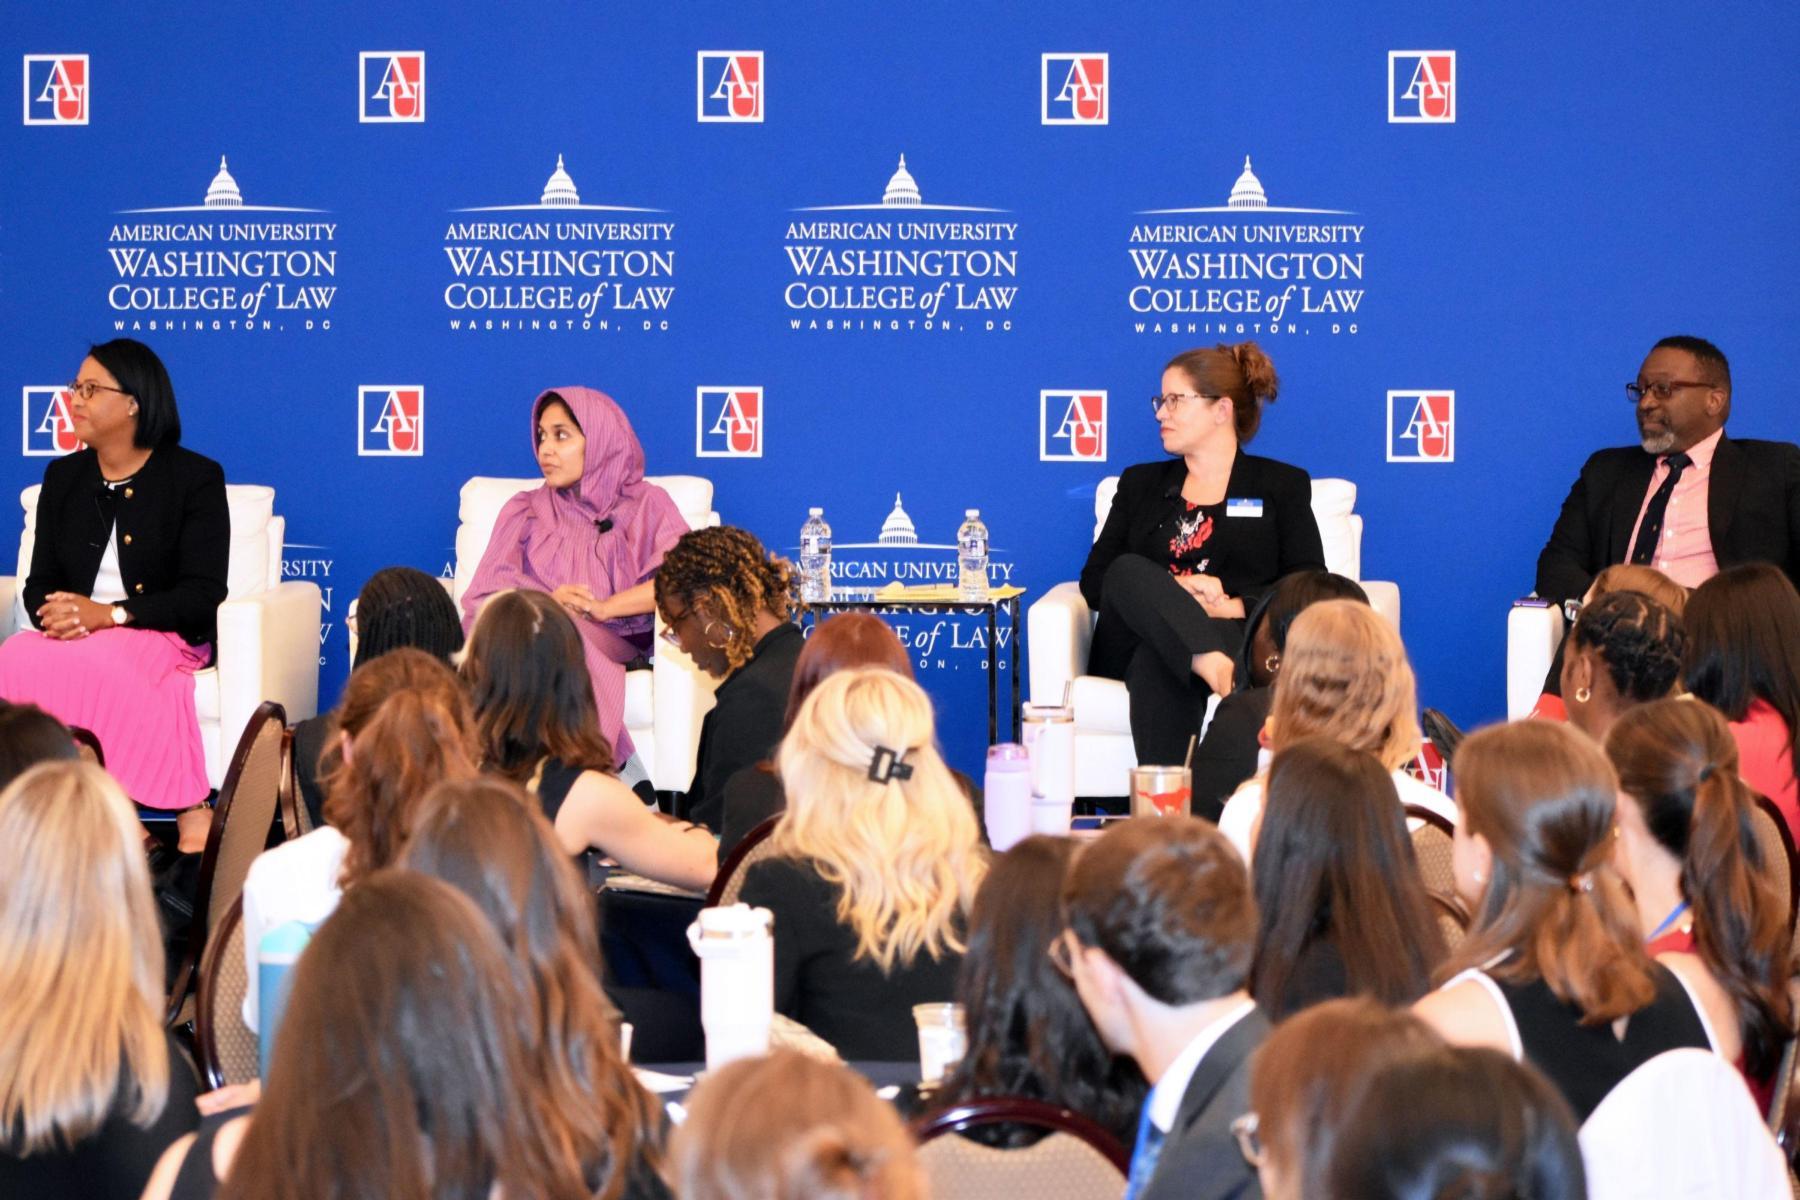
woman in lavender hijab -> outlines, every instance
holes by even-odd
[[[545,484],[513,496],[501,510],[488,545],[462,602],[464,631],[470,629],[484,600],[503,589],[547,591],[576,619],[592,679],[601,730],[621,763],[634,751],[622,723],[626,664],[649,653],[653,642],[653,578],[665,552],[688,528],[669,495],[644,480],[644,452],[624,412],[611,397],[590,388],[568,387],[543,392],[533,405],[533,440]]]

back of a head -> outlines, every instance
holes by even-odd
[[[1069,870],[1062,893],[1065,922],[1082,944],[1102,950],[1150,997],[1166,1005],[1183,1006],[1223,997],[1245,986],[1256,935],[1256,914],[1245,865],[1217,827],[1194,817],[1118,822],[1082,851]]]
[[[1500,958],[1489,974],[1523,983],[1541,977],[1558,998],[1580,1010],[1587,1025],[1628,1016],[1654,999],[1654,987],[1632,904],[1612,864],[1617,777],[1602,751],[1590,738],[1561,722],[1526,720],[1479,730],[1461,743],[1456,760],[1457,796],[1464,831],[1483,838],[1492,853],[1492,869],[1470,934],[1458,951],[1458,964],[1478,967]]]
[[[1597,651],[1623,704],[1637,704],[1667,696],[1679,677],[1686,638],[1680,617],[1655,598],[1635,590],[1613,590],[1583,608],[1571,632],[1571,649]]]
[[[416,568],[388,566],[372,575],[359,594],[357,602],[358,647],[354,665],[359,666],[394,649],[411,646],[446,662],[464,645],[464,636],[454,603],[442,583]]]
[[[261,1100],[218,1196],[286,1200],[328,1195],[379,1195],[404,1200],[451,1197],[481,1200],[498,1188],[507,1195],[569,1195],[530,1121],[537,1109],[514,972],[499,937],[473,902],[444,882],[410,871],[382,871],[349,890],[298,961]]]
[[[893,1107],[878,1097],[869,1083],[842,1064],[823,1062],[789,1049],[761,1058],[740,1060],[706,1075],[687,1101],[688,1116],[671,1141],[668,1173],[673,1192],[684,1200],[920,1200],[925,1194],[924,1178],[906,1130]]]
[[[1306,609],[1316,604],[1331,600],[1343,600],[1368,605],[1367,594],[1356,581],[1326,570],[1310,569],[1290,573],[1278,580],[1273,589],[1262,619],[1266,625],[1274,648],[1279,653],[1285,651],[1288,635],[1293,621]]]
[[[89,346],[89,355],[112,375],[124,392],[136,399],[138,406],[137,428],[134,444],[139,449],[155,449],[177,445],[181,437],[181,424],[173,386],[165,366],[153,349],[140,341],[130,338],[117,338]]]
[[[613,765],[612,750],[598,730],[597,709],[580,633],[569,615],[549,593],[520,589],[501,592],[485,601],[473,629],[461,672],[468,686],[487,766],[520,782],[530,776],[538,761],[548,754],[573,767],[607,772]]]
[[[947,949],[962,949],[956,919],[967,910],[986,867],[972,807],[938,754],[931,701],[914,681],[880,668],[855,668],[830,675],[808,696],[778,751],[778,764],[789,805],[769,844],[777,854],[815,861],[826,879],[843,887],[848,918],[858,935],[858,957],[868,956],[885,971],[923,950],[936,957]]]
[[[792,726],[801,705],[822,680],[838,671],[860,667],[880,667],[912,680],[913,670],[905,649],[889,624],[871,613],[847,612],[832,616],[816,625],[796,661],[784,721],[784,729]]]
[[[1164,370],[1179,369],[1186,375],[1197,394],[1208,397],[1229,397],[1233,404],[1233,424],[1239,443],[1249,443],[1259,429],[1263,404],[1275,402],[1280,386],[1274,366],[1262,349],[1253,341],[1188,350],[1177,355],[1166,364]]]
[[[59,1135],[69,1145],[96,1130],[109,1114],[126,1078],[131,1115],[143,1125],[162,1112],[167,1093],[169,1061],[161,1024],[163,965],[156,909],[135,811],[111,776],[92,764],[58,761],[32,766],[0,792],[0,1144],[13,1153],[47,1149]]]
[[[1259,919],[1258,945],[1251,992],[1274,1020],[1290,1011],[1289,985],[1302,952],[1316,937],[1330,940],[1341,957],[1351,995],[1366,994],[1390,1004],[1407,1004],[1423,995],[1444,952],[1442,938],[1426,896],[1393,780],[1373,756],[1319,735],[1288,743],[1274,756],[1268,773],[1260,836],[1255,844],[1252,877]]]
[[[1322,1185],[1338,1136],[1356,1112],[1357,1102],[1370,1075],[1386,1064],[1430,1053],[1443,1045],[1422,1020],[1407,1010],[1390,1008],[1370,998],[1332,1000],[1315,1006],[1278,1024],[1256,1052],[1251,1064],[1249,1100],[1265,1150],[1265,1171],[1283,1194],[1312,1200],[1325,1194]]]
[[[0,701],[0,788],[4,788],[31,766],[48,761],[73,761],[80,755],[68,728],[34,704],[17,704]]]
[[[1743,564],[1722,571],[1700,585],[1691,596],[1682,620],[1688,637],[1682,672],[1688,691],[1717,708],[1731,721],[1744,721],[1752,701],[1760,699],[1777,709],[1795,737],[1800,738],[1800,594],[1781,571],[1768,563]]]
[[[1369,606],[1350,600],[1328,600],[1308,606],[1291,625],[1270,713],[1271,735],[1277,745],[1310,734],[1325,734],[1351,747],[1372,752],[1387,770],[1396,770],[1418,753],[1420,737],[1417,715],[1415,678],[1399,635],[1389,623]]]
[[[725,632],[724,655],[733,670],[751,659],[756,641],[754,628],[759,612],[786,619],[793,609],[793,571],[787,560],[770,554],[752,533],[733,526],[714,526],[686,532],[666,553],[654,577],[655,602],[665,621],[669,619],[672,601],[686,609],[703,600]]]
[[[1609,566],[1600,571],[1590,586],[1588,602],[1591,603],[1612,592],[1631,591],[1643,594],[1663,605],[1680,619],[1690,594],[1689,589],[1678,583],[1656,568],[1642,564],[1621,563]]]
[[[1367,1079],[1349,1120],[1342,1127],[1330,1155],[1325,1187],[1313,1194],[1338,1200],[1586,1200],[1587,1184],[1575,1119],[1565,1099],[1537,1071],[1503,1053],[1486,1048],[1442,1047],[1379,1067]]]

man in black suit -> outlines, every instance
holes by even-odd
[[[1259,1181],[1238,1147],[1231,1123],[1248,1111],[1248,1059],[1268,1034],[1269,1022],[1245,990],[1257,925],[1245,864],[1215,827],[1196,818],[1177,817],[1117,823],[1075,859],[1063,889],[1065,929],[1057,949],[1093,1022],[1109,1049],[1133,1057],[1152,1084],[1140,1121],[1125,1200],[1241,1200],[1261,1197]]]
[[[1793,443],[1729,438],[1723,430],[1731,409],[1731,382],[1728,361],[1717,347],[1698,337],[1672,336],[1657,342],[1626,392],[1635,403],[1640,445],[1600,450],[1588,459],[1564,504],[1536,568],[1537,595],[1563,605],[1583,597],[1597,572],[1612,564],[1634,562],[1655,567],[1686,587],[1695,587],[1722,568],[1748,562],[1772,562],[1800,585],[1800,448]]]

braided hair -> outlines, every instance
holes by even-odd
[[[387,567],[373,574],[359,592],[357,610],[359,638],[354,666],[359,666],[399,647],[418,648],[445,662],[464,646],[464,634],[455,606],[442,583],[414,567]]]
[[[1680,673],[1686,638],[1681,619],[1663,604],[1643,593],[1628,590],[1610,592],[1582,610],[1570,636],[1575,649],[1597,649],[1620,696],[1631,702],[1648,702],[1668,695]]]
[[[742,528],[719,526],[694,530],[682,536],[666,554],[655,576],[654,590],[657,607],[664,620],[669,622],[670,602],[678,600],[686,608],[704,602],[712,619],[725,628],[726,640],[722,649],[732,670],[739,668],[754,655],[756,617],[763,612],[785,620],[795,611],[792,564],[768,552],[755,536]]]

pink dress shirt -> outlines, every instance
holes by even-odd
[[[1712,461],[1722,433],[1722,429],[1687,450],[1692,463],[1676,482],[1670,497],[1660,537],[1651,565],[1681,585],[1692,589],[1717,573],[1718,567],[1711,542],[1708,520],[1708,491]],[[1626,547],[1627,560],[1636,543],[1638,530],[1652,497],[1670,473],[1665,455],[1656,464]]]

